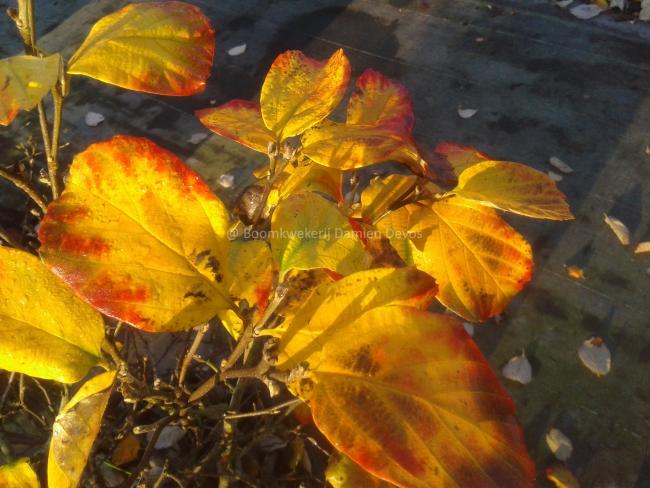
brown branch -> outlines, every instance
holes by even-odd
[[[10,182],[15,186],[26,194],[41,210],[45,213],[47,209],[47,203],[39,195],[39,194],[26,183],[19,178],[12,175],[0,168],[0,177]]]
[[[186,353],[184,357],[181,369],[178,380],[178,385],[182,388],[188,369],[193,359],[196,352],[202,341],[209,329],[209,322],[198,327],[198,329],[192,344],[189,349]]]

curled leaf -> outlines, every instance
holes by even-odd
[[[365,269],[370,265],[370,256],[365,250],[357,232],[335,204],[314,193],[299,193],[282,200],[273,214],[271,225],[271,245],[274,257],[279,266],[281,280],[290,269],[305,269],[325,268],[342,275]]]
[[[110,395],[116,372],[110,371],[96,376],[86,382],[67,404],[63,408],[57,417],[54,424],[48,459],[48,486],[59,488],[74,488],[78,485],[87,462],[95,440],[101,428],[102,420]]]
[[[229,215],[225,207],[204,182],[174,155],[146,139],[118,136],[109,141],[93,144],[74,158],[63,195],[49,206],[39,230],[42,254],[47,264],[87,301],[106,314],[149,331],[186,330],[210,320],[217,312],[231,307],[227,264]]]
[[[591,371],[598,376],[606,375],[610,371],[611,365],[611,354],[608,348],[602,339],[598,337],[592,337],[584,342],[578,351],[578,355],[583,364]]]
[[[437,145],[434,152],[445,158],[451,165],[456,175],[459,175],[467,168],[482,161],[493,160],[493,158],[479,151],[472,147],[448,142],[442,142]]]
[[[556,458],[561,461],[566,461],[571,456],[573,449],[571,441],[567,436],[558,429],[553,428],[545,435],[546,442],[549,448]]]
[[[261,92],[261,112],[265,124],[280,140],[300,134],[325,118],[340,102],[345,92],[350,76],[350,63],[341,48],[325,61],[318,61],[308,57],[299,51],[287,51],[275,59],[264,81]]]
[[[51,379],[66,383],[73,383],[83,378],[91,367],[99,362],[101,355],[100,350],[104,335],[104,328],[101,316],[89,306],[78,298],[67,285],[56,276],[36,257],[25,252],[0,246],[0,368],[46,379]]]
[[[478,109],[468,108],[459,107],[458,110],[458,114],[461,118],[466,119],[468,119],[472,117],[477,113],[478,113]]]
[[[129,4],[120,10],[101,19],[92,28],[88,36],[69,61],[67,73],[86,76],[127,89],[163,95],[186,96],[202,91],[211,72],[214,53],[214,33],[208,20],[196,6],[180,1],[157,2]]]
[[[532,381],[532,367],[525,354],[522,350],[522,354],[519,356],[512,357],[502,369],[502,373],[504,377],[511,380],[525,385]]]
[[[553,156],[553,157],[549,158],[549,164],[558,169],[561,173],[568,174],[572,173],[573,169],[567,164],[564,161],[557,157]]]
[[[12,463],[0,466],[0,488],[40,488],[40,484],[36,475],[27,458],[22,458]]]
[[[563,220],[574,219],[566,202],[566,197],[557,188],[555,182],[543,173],[521,164],[502,161],[482,161],[463,170],[458,179],[458,185],[451,192],[486,205],[530,217],[557,220]]]
[[[607,224],[614,233],[622,245],[628,245],[630,242],[630,232],[626,225],[622,221],[617,218],[609,216],[605,214],[604,222]]]
[[[273,133],[267,129],[263,122],[259,105],[253,102],[242,100],[233,100],[225,104],[217,107],[203,109],[196,112],[197,116],[206,127],[215,133],[235,141],[258,152],[267,153],[269,143],[275,140]]]
[[[44,58],[22,55],[0,60],[0,125],[6,126],[10,124],[20,110],[30,110],[36,106],[55,84],[58,79],[61,65],[61,57],[58,53]]]

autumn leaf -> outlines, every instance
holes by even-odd
[[[267,153],[269,143],[275,140],[274,134],[264,125],[259,104],[243,100],[233,100],[218,107],[202,109],[196,112],[197,116],[204,125],[213,132],[219,135],[233,140],[258,152]]]
[[[36,257],[24,252],[0,246],[0,368],[27,374],[31,376],[68,383],[79,381],[100,360],[101,354],[100,350],[104,335],[104,328],[101,316],[76,296],[68,286],[56,276]]]
[[[481,162],[489,160],[493,160],[493,158],[479,151],[472,147],[448,142],[442,142],[437,145],[434,151],[439,155],[445,158],[452,166],[457,176],[461,174],[467,168]]]
[[[338,202],[343,202],[342,185],[342,172],[336,169],[330,168],[309,162],[311,163],[294,167],[290,165],[284,170],[284,174],[279,179],[279,189],[278,196],[280,200],[288,197],[288,196],[302,192],[319,192],[331,197]]]
[[[302,138],[302,153],[319,164],[341,170],[349,170],[391,160],[403,162],[410,161],[411,157],[405,157],[404,147],[413,145],[410,138],[388,128],[376,125],[359,125],[334,124],[315,128],[306,132]]]
[[[40,488],[40,484],[36,475],[36,474],[30,465],[27,458],[21,458],[13,463],[0,466],[0,488]]]
[[[535,468],[528,455],[521,430],[516,420],[514,405],[478,348],[459,323],[449,316],[434,314],[406,306],[395,305],[373,308],[352,319],[313,333],[313,342],[320,346],[301,356],[309,365],[307,376],[291,387],[311,406],[315,424],[334,446],[375,476],[401,486],[429,488],[486,487],[521,488],[534,486]]]
[[[233,307],[229,292],[230,281],[227,263],[230,244],[227,235],[229,216],[225,207],[202,180],[174,155],[146,139],[118,136],[109,141],[93,144],[74,158],[63,195],[50,205],[39,229],[42,255],[46,263],[87,301],[106,314],[148,331],[169,331],[186,330],[208,321],[220,311]]]
[[[410,134],[415,124],[415,118],[411,98],[405,87],[378,72],[367,68],[356,81],[355,91],[351,96],[347,109],[347,124],[364,125],[377,125],[394,130],[399,133]]]
[[[261,111],[266,127],[274,133],[279,140],[300,134],[325,118],[340,102],[345,92],[350,76],[350,63],[340,48],[327,61],[318,61],[308,57],[299,51],[287,51],[275,59],[264,81],[261,92]]]
[[[127,89],[163,95],[186,96],[202,91],[211,72],[214,53],[214,33],[208,20],[196,6],[178,1],[138,3],[128,5],[118,11],[103,18],[96,23],[83,43],[69,61],[67,73],[86,76]]]
[[[457,186],[450,193],[479,202],[485,205],[534,218],[557,220],[568,220],[573,218],[566,201],[566,197],[558,190],[554,181],[545,174],[521,164],[502,161],[483,161],[465,169],[460,174]]]
[[[305,269],[326,268],[343,276],[367,268],[370,263],[370,258],[349,221],[341,212],[335,204],[314,193],[299,193],[282,200],[274,212],[272,217],[270,242],[274,257],[280,268],[280,280],[292,269]]]
[[[67,404],[63,408],[57,417],[54,424],[48,459],[48,486],[59,488],[75,488],[78,484],[87,462],[94,442],[100,430],[102,420],[110,395],[116,372],[110,371],[94,377],[86,382]]]
[[[358,272],[332,283],[325,283],[317,287],[305,302],[283,324],[267,333],[281,337],[279,348],[279,368],[290,369],[308,357],[312,357],[329,340],[328,335],[347,325],[369,310],[386,305],[405,304],[426,308],[437,291],[436,282],[430,276],[411,267],[404,268],[381,268]]]
[[[330,458],[325,473],[326,480],[334,488],[388,488],[396,486],[372,475],[366,471],[348,457],[336,451]]]
[[[365,222],[372,223],[385,215],[387,211],[391,210],[391,207],[407,196],[415,189],[417,182],[417,177],[409,175],[392,174],[382,179],[378,178],[373,179],[361,194],[361,216]]]
[[[406,263],[414,265],[435,277],[440,289],[437,299],[457,314],[470,321],[482,321],[502,312],[511,300],[531,278],[533,265],[531,248],[524,238],[498,216],[494,210],[458,196],[425,205],[408,205],[393,212],[377,224],[378,228],[387,235]]]
[[[12,57],[0,60],[0,125],[6,126],[10,124],[20,110],[30,110],[36,106],[55,84],[58,79],[61,65],[61,57],[58,53],[44,58],[24,55]]]

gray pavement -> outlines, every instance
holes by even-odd
[[[529,446],[541,473],[552,458],[543,438],[550,427],[558,427],[573,440],[574,454],[567,463],[586,488],[650,488],[650,327],[650,255],[634,255],[632,246],[622,247],[603,222],[603,213],[614,215],[630,226],[633,244],[650,238],[650,157],[644,151],[650,143],[650,24],[617,23],[604,16],[583,22],[545,0],[496,0],[489,5],[483,1],[339,0],[313,1],[279,0],[195,0],[211,18],[217,31],[217,53],[213,75],[204,94],[181,99],[136,94],[81,78],[74,79],[66,110],[64,139],[71,145],[62,152],[65,159],[91,142],[122,133],[147,136],[180,154],[208,180],[224,200],[231,201],[241,188],[251,182],[250,169],[264,160],[235,144],[214,135],[195,145],[187,142],[193,133],[206,132],[193,115],[193,110],[237,98],[257,98],[265,72],[275,56],[286,49],[300,49],[320,59],[342,46],[352,61],[354,76],[371,67],[397,79],[412,92],[417,116],[416,137],[431,145],[444,139],[473,145],[498,158],[522,162],[546,171],[549,156],[559,156],[576,170],[558,185],[568,196],[577,220],[568,223],[540,222],[508,218],[534,244],[536,269],[533,280],[500,322],[482,326],[475,336],[496,369],[524,348],[534,367],[534,380],[526,387],[504,380],[516,401]],[[121,0],[61,0],[52,2],[36,1],[43,48],[71,53],[96,19],[128,2]],[[581,364],[576,352],[584,340],[594,335],[602,337],[614,355],[610,374],[598,379]],[[0,129],[0,157],[4,164],[17,158],[10,138],[35,133],[34,115],[22,115],[12,129]],[[0,23],[0,57],[19,53],[19,43],[7,42],[11,25]],[[17,207],[23,199],[0,182],[0,206]],[[83,115],[90,110],[104,114],[107,120],[95,129],[84,126]],[[586,279],[579,282],[566,277],[565,263],[583,267]],[[215,184],[224,171],[235,175],[236,187],[227,191]],[[459,105],[480,109],[472,119],[463,120],[455,113]],[[229,58],[226,49],[246,42],[246,54]]]

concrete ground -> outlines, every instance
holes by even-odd
[[[122,133],[148,136],[186,158],[228,202],[250,181],[250,168],[261,161],[255,154],[214,135],[195,145],[188,142],[192,134],[205,131],[192,111],[235,98],[256,99],[266,70],[276,55],[287,49],[300,49],[320,59],[342,46],[351,60],[355,76],[371,66],[400,81],[412,92],[417,116],[416,137],[431,145],[444,139],[473,145],[497,158],[522,162],[547,171],[549,157],[558,156],[575,169],[558,185],[568,196],[576,220],[565,224],[508,219],[534,243],[536,269],[533,280],[500,322],[481,327],[474,336],[497,369],[524,348],[534,368],[533,382],[523,386],[504,380],[516,401],[529,447],[540,469],[540,486],[546,486],[542,469],[553,460],[543,438],[550,427],[558,427],[573,440],[574,452],[568,463],[585,488],[650,488],[650,325],[650,255],[634,255],[633,244],[650,238],[650,157],[644,150],[650,143],[650,24],[617,23],[603,16],[590,21],[581,21],[546,0],[445,1],[437,0],[308,0],[194,0],[211,18],[218,33],[214,73],[204,94],[178,99],[136,94],[76,77],[66,107],[64,140],[71,144],[63,153],[65,160],[91,142]],[[71,53],[96,19],[128,2],[121,0],[36,2],[43,48]],[[602,337],[612,352],[612,370],[599,379],[582,365],[576,353],[583,341],[594,335]],[[0,160],[5,164],[18,158],[12,137],[36,133],[36,126],[22,127],[34,115],[22,115],[11,129],[0,130]],[[603,222],[603,212],[621,218],[632,231],[632,246],[622,247]],[[8,22],[0,23],[0,58],[20,51]],[[7,185],[0,183],[0,215],[8,215],[23,199]],[[95,129],[84,126],[83,115],[90,110],[104,114],[107,120]],[[236,189],[219,189],[215,180],[226,171],[236,176]],[[566,263],[583,267],[586,279],[578,282],[565,276]],[[458,105],[480,109],[472,119],[461,119],[457,114]],[[226,49],[246,42],[246,54],[229,58]]]

